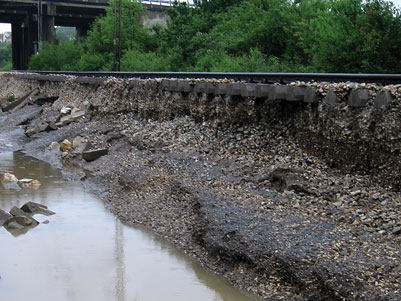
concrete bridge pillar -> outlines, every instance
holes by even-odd
[[[77,39],[79,42],[82,38],[86,37],[88,32],[90,28],[90,24],[81,24],[76,26],[76,31]]]
[[[47,12],[43,17],[43,40],[53,44],[55,41],[55,25],[56,5],[54,4],[47,4]]]
[[[34,42],[37,38],[37,22],[33,20],[33,16],[27,13],[24,19],[18,20],[11,23],[12,27],[12,50],[13,64],[13,68],[19,70],[23,70],[27,68],[29,60],[29,57],[33,54],[34,50]]]

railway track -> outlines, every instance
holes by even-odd
[[[276,83],[287,84],[295,81],[314,82],[346,82],[369,83],[373,83],[381,85],[401,84],[401,74],[362,74],[340,73],[244,73],[230,72],[226,73],[218,72],[112,72],[76,71],[30,71],[33,73],[44,75],[69,75],[81,77],[105,77],[128,78],[139,78],[143,79],[150,78],[160,78],[199,79],[228,79],[242,81],[250,83],[260,83],[269,84]],[[14,71],[25,73],[26,71]]]

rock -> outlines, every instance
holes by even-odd
[[[17,222],[18,221],[13,220],[9,219],[11,220],[7,223],[8,224],[3,226],[9,231],[13,231],[22,230],[26,227],[22,225]]]
[[[40,223],[31,217],[27,216],[22,216],[22,215],[20,216],[14,216],[9,219],[4,223],[4,227],[8,228],[7,226],[11,223],[15,222],[24,227],[33,226],[34,226]]]
[[[18,182],[3,182],[1,183],[2,185],[5,189],[9,189],[18,190],[18,191],[22,189],[21,188],[17,183]]]
[[[392,233],[396,235],[401,234],[401,227],[399,226],[397,226],[393,228]]]
[[[57,130],[58,128],[58,127],[55,121],[51,121],[47,124],[47,128],[46,126],[45,131],[50,131]]]
[[[1,209],[0,210],[0,226],[2,226],[6,220],[7,220],[12,217],[12,215]]]
[[[66,139],[62,141],[60,145],[60,147],[61,151],[66,152],[70,150],[71,150],[72,146],[72,143],[68,140]]]
[[[63,115],[67,115],[71,113],[72,108],[67,106],[65,107],[64,107],[60,110],[60,114]]]
[[[57,142],[52,142],[47,148],[47,150],[51,151],[55,150],[59,150],[60,148],[60,144]]]
[[[40,181],[32,179],[20,179],[18,182],[18,183],[21,187],[28,188],[32,188],[36,189],[40,187],[41,185]]]
[[[94,161],[102,156],[103,156],[108,154],[108,149],[98,149],[96,150],[84,151],[82,154],[83,159],[88,162]]]
[[[68,115],[61,117],[60,122],[62,125],[66,125],[77,120],[78,119],[85,116],[85,111],[82,111],[78,110],[80,111],[75,111]]]
[[[92,105],[90,101],[89,100],[85,100],[82,104],[83,109],[87,111],[89,111],[91,109]]]
[[[16,176],[10,173],[4,173],[1,177],[1,182],[18,182],[18,180]]]
[[[34,128],[30,128],[32,129],[28,129],[25,131],[25,135],[28,137],[31,137],[32,135],[36,134],[36,130],[35,132]]]
[[[87,140],[87,139],[80,136],[78,136],[74,138],[72,143],[73,153],[81,154],[85,151],[89,150],[90,146],[90,144]]]
[[[269,175],[268,178],[270,182],[275,189],[279,191],[290,190],[297,192],[304,192],[309,193],[308,186],[306,180],[296,171],[290,168],[286,168],[278,167],[273,170]]]
[[[42,214],[48,216],[55,214],[56,213],[50,210],[49,210],[47,206],[38,203],[32,202],[28,202],[21,207],[21,210],[27,213],[32,214]]]
[[[35,124],[34,129],[32,129],[36,132],[34,133],[38,133],[46,130],[49,125],[49,124],[45,122],[43,122]]]
[[[26,212],[19,208],[15,206],[10,210],[11,215],[14,217],[24,217],[30,220],[30,222],[23,222],[27,225],[36,225],[40,223],[32,217]],[[7,222],[6,220],[5,225]],[[23,225],[25,225],[24,223]]]

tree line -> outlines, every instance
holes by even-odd
[[[158,25],[148,28],[141,25],[141,15],[144,9],[139,3],[128,0],[122,0],[121,35],[121,70],[132,71],[193,71],[236,72],[342,72],[365,73],[401,73],[401,24],[400,11],[393,3],[382,0],[207,0],[195,3],[195,8],[188,7],[184,4],[177,4],[168,10],[169,17],[167,27]],[[30,58],[29,68],[33,70],[113,70],[114,1],[113,0],[104,17],[96,19],[86,37],[80,41],[58,41],[53,45],[43,43],[39,54]]]

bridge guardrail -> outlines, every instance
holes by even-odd
[[[178,1],[170,0],[139,0],[140,3],[152,5],[169,6],[173,6],[175,2],[182,3],[186,3],[188,7],[195,7],[195,4],[193,0],[176,0]]]

